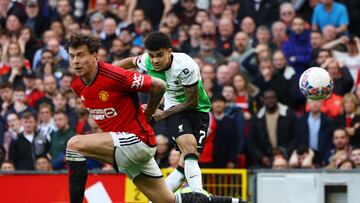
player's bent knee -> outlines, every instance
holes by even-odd
[[[188,143],[184,145],[181,149],[183,154],[186,155],[192,153],[196,153],[197,151],[197,145],[192,143]]]
[[[67,143],[67,149],[79,151],[83,148],[84,144],[82,140],[81,136],[77,135],[72,137],[71,137],[69,141]]]

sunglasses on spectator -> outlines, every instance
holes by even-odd
[[[290,11],[288,12],[283,12],[280,14],[285,16],[286,15],[292,15],[294,13]]]

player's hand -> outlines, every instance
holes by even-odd
[[[165,117],[164,111],[163,111],[159,109],[157,109],[153,116],[153,118],[157,121],[164,119]]]
[[[146,108],[147,108],[147,104],[142,104],[141,107],[143,112],[145,112]]]

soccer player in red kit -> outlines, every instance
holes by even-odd
[[[125,173],[144,194],[154,203],[205,203],[209,202],[218,203],[227,203],[240,202],[239,200],[225,197],[209,196],[199,193],[173,194],[166,186],[160,170],[154,159],[156,148],[155,135],[147,121],[151,119],[165,91],[165,82],[147,75],[129,71],[104,63],[97,61],[97,53],[101,45],[99,39],[90,35],[76,34],[70,38],[67,48],[70,56],[70,65],[75,74],[71,86],[75,93],[80,97],[82,102],[92,117],[104,132],[85,135],[76,135],[67,142],[66,157],[69,169],[70,199],[71,203],[82,203],[87,177],[87,170],[86,157],[91,157],[113,165],[115,169]],[[149,100],[144,113],[139,103],[137,92],[149,92]]]

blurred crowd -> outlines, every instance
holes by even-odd
[[[222,168],[271,168],[276,169],[303,168],[350,169],[360,167],[360,1],[354,0],[138,0],[0,0],[0,153],[1,171],[22,170],[33,170],[48,171],[65,169],[65,150],[67,141],[74,135],[101,131],[82,104],[80,99],[70,89],[72,74],[68,56],[64,47],[70,36],[75,33],[93,34],[101,39],[102,47],[98,53],[98,60],[112,63],[130,56],[138,56],[144,52],[143,38],[152,31],[159,31],[167,34],[171,38],[174,52],[184,52],[191,56],[199,65],[204,86],[212,102],[210,125],[204,148],[199,160],[201,167]],[[306,100],[298,88],[298,81],[302,72],[312,66],[325,68],[330,74],[334,82],[334,90],[329,98],[319,101]],[[176,168],[180,156],[165,122],[153,123],[157,138],[156,162],[163,168]],[[111,166],[90,159],[87,166],[91,169],[113,170]],[[139,95],[142,101],[146,101],[146,95]]]

